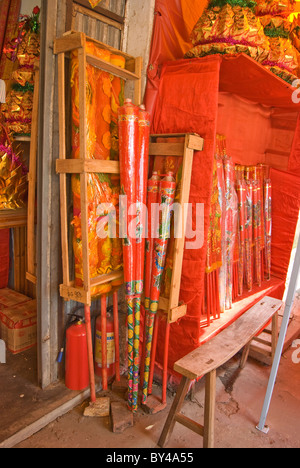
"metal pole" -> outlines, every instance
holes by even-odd
[[[277,347],[270,377],[263,408],[260,421],[257,429],[267,434],[269,432],[269,428],[265,424],[269,409],[274,388],[277,376],[282,353],[286,335],[292,308],[295,296],[297,283],[299,274],[300,260],[300,239],[299,239],[293,268],[290,282],[288,292],[285,308],[282,324]]]

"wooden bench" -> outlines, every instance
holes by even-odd
[[[270,297],[266,297],[257,304],[246,312],[231,325],[209,341],[198,348],[175,363],[174,370],[182,376],[181,382],[163,430],[158,445],[163,448],[167,443],[174,429],[175,423],[177,422],[203,437],[203,448],[214,448],[214,430],[216,387],[216,372],[219,367],[223,365],[244,348],[244,351],[241,362],[241,367],[245,365],[251,342],[264,328],[274,317],[278,317],[278,312],[282,305],[282,301]],[[180,413],[185,398],[192,382],[206,376],[204,426],[203,426]]]

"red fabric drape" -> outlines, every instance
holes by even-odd
[[[196,230],[196,204],[204,204],[204,233],[203,246],[194,250],[185,250],[183,264],[180,300],[188,305],[188,314],[179,324],[172,325],[170,340],[169,366],[171,370],[175,361],[197,347],[203,331],[200,326],[200,319],[201,307],[204,289],[204,276],[206,260],[208,227],[209,223],[210,205],[212,190],[213,166],[217,125],[219,81],[219,74],[221,58],[214,56],[200,60],[192,61],[181,60],[168,63],[163,67],[161,77],[153,120],[153,133],[199,133],[205,140],[204,152],[195,153],[191,185],[190,202],[193,207],[193,230]],[[158,348],[158,363],[162,358],[162,347]],[[163,334],[159,342],[163,342]],[[180,350],[177,343],[181,343]],[[160,329],[160,334],[164,332]]]
[[[3,52],[3,47],[15,37],[17,32],[18,26],[18,21],[20,13],[21,4],[21,0],[0,0],[0,58],[1,56],[0,65],[0,78],[6,80],[10,80],[11,73],[13,69],[13,63],[7,60],[5,55]]]
[[[299,115],[297,124],[297,128],[295,134],[293,144],[291,156],[289,160],[289,166],[288,170],[292,173],[297,175],[300,176],[300,115]]]
[[[169,367],[172,371],[174,362],[197,347],[204,332],[200,325],[201,306],[204,288],[204,276],[206,257],[206,249],[209,220],[215,141],[220,113],[218,109],[220,91],[225,85],[223,71],[228,64],[228,59],[218,56],[211,56],[200,59],[180,60],[166,63],[162,69],[157,95],[155,109],[153,113],[152,130],[153,134],[182,133],[196,132],[205,139],[204,152],[196,153],[193,166],[190,201],[193,206],[193,228],[196,228],[196,204],[204,203],[204,246],[195,250],[185,250],[181,283],[181,293],[180,300],[188,305],[188,314],[177,324],[173,324],[170,339]],[[290,173],[272,170],[271,178],[274,189],[272,256],[273,260],[272,275],[282,281],[282,288],[276,292],[276,297],[282,298],[284,291],[284,283],[287,275],[300,205],[300,178]],[[249,138],[262,129],[260,119],[250,118],[243,126],[243,130],[235,137],[236,152],[243,155],[242,162],[247,165],[248,153],[245,149],[245,138],[239,138],[246,133]],[[286,101],[286,107],[294,108],[292,101],[288,99],[290,90],[281,84],[277,90],[266,97],[268,105],[275,107],[278,101],[281,108]],[[240,71],[248,76],[253,64],[247,58],[237,57],[232,63],[235,74],[229,86],[233,86],[235,79],[240,83],[239,88],[242,95],[244,94],[237,72],[241,63]],[[272,90],[276,88],[277,78],[266,74],[266,86]],[[156,362],[161,363],[163,355],[163,346],[159,346]],[[233,120],[235,108],[228,107],[228,121]],[[159,343],[163,343],[163,330],[161,330]],[[295,144],[291,158],[295,153]],[[257,92],[257,87],[253,89]]]
[[[272,275],[284,280],[286,280],[289,267],[291,253],[293,246],[300,207],[300,177],[296,175],[289,173],[271,169],[270,176],[272,183],[272,221],[273,225],[272,248]]]
[[[197,3],[193,0],[156,0],[155,15],[152,43],[148,69],[148,80],[145,97],[145,101],[146,107],[152,114],[154,107],[159,85],[159,82],[162,65],[167,61],[181,59],[184,55],[191,47],[190,36],[193,29],[209,0],[197,0]]]

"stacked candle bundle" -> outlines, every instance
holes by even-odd
[[[272,185],[268,175],[268,167],[262,165],[250,166],[235,165],[226,150],[226,140],[224,136],[217,134],[216,157],[213,179],[213,186],[207,248],[207,259],[205,281],[205,291],[202,315],[203,324],[209,325],[212,320],[219,318],[221,313],[231,309],[235,300],[247,291],[251,292],[255,284],[260,288],[263,281],[271,279],[271,247],[272,225]]]
[[[289,19],[289,15],[295,10],[295,0],[275,0],[271,1],[261,0],[257,0],[256,13],[260,20],[264,28],[264,33],[268,38],[270,51],[268,57],[262,64],[275,74],[291,84],[297,78],[299,54],[292,41],[292,35],[293,26]]]
[[[207,262],[205,280],[205,314],[209,325],[211,319],[219,318],[222,310],[224,313],[224,296],[221,300],[220,292],[219,281],[220,268],[223,266],[222,249],[222,241],[224,238],[223,216],[224,212],[224,185],[222,186],[222,180],[224,172],[223,167],[223,162],[220,156],[222,149],[219,148],[220,139],[218,137],[217,142],[217,152],[214,165],[213,180],[213,189],[211,202],[210,221],[207,245]]]
[[[145,207],[147,202],[148,163],[149,153],[150,123],[150,114],[143,108],[138,108],[128,99],[118,112],[119,138],[121,182],[121,194],[126,196],[127,208],[124,213],[124,225],[126,229],[126,235],[123,241],[124,274],[127,308],[128,336],[128,405],[133,412],[137,412],[138,402],[139,375],[140,361],[140,331],[141,309],[141,299],[144,288],[144,275],[146,224],[147,220]]]
[[[271,274],[271,246],[272,224],[272,186],[271,182],[268,178],[266,167],[262,165],[254,166],[244,166],[236,165],[236,184],[239,197],[239,222],[240,228],[239,245],[240,253],[236,260],[236,266],[239,270],[239,295],[243,293],[242,284],[246,285],[247,289],[251,291],[254,284],[261,286],[264,276],[264,269],[265,267],[266,279],[270,280]],[[243,272],[239,266],[244,261],[244,267]],[[243,282],[241,276],[243,273]],[[263,254],[265,248],[265,256]]]
[[[146,318],[146,348],[144,374],[143,397],[143,403],[146,403],[148,395],[149,380],[151,360],[152,343],[153,339],[154,322],[158,309],[167,254],[168,245],[171,231],[171,219],[172,207],[174,203],[176,190],[176,182],[173,173],[169,173],[161,180],[159,185],[158,202],[162,209],[162,214],[159,220],[158,231],[155,237],[153,248],[153,253],[149,255],[152,256],[152,265],[150,289],[149,309]]]
[[[2,108],[5,121],[9,131],[14,134],[23,135],[30,135],[31,131],[31,126],[33,103],[34,77],[34,65],[39,60],[40,50],[40,28],[39,17],[40,11],[37,6],[30,17],[26,16],[21,18],[18,37],[13,40],[10,44],[7,44],[4,50],[7,56],[10,60],[18,62],[18,67],[11,76],[12,84],[7,96],[6,104]]]
[[[200,57],[213,54],[232,54],[245,53],[260,62],[264,61],[268,55],[268,42],[259,19],[255,15],[254,10],[256,3],[251,0],[212,0],[194,28],[191,39],[194,47],[186,54],[186,58],[193,57]]]

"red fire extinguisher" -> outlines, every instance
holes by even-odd
[[[75,391],[81,391],[87,389],[89,386],[89,370],[88,359],[87,342],[86,327],[82,320],[78,320],[66,330],[66,348],[65,371],[65,384],[68,389]]]
[[[111,381],[115,374],[115,347],[114,326],[113,317],[111,313],[107,311],[107,334],[106,338],[107,348],[107,377]],[[102,377],[102,343],[101,320],[101,315],[96,320],[96,328],[95,351],[95,374],[100,377]]]

